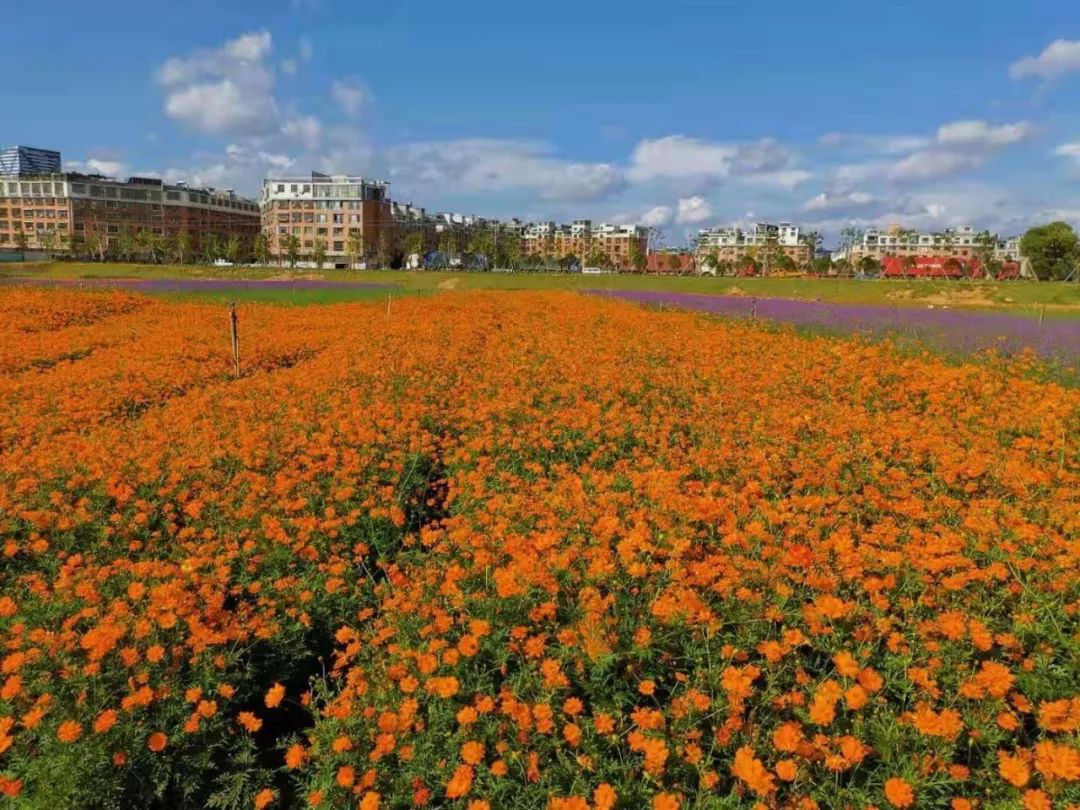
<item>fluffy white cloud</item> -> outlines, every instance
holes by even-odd
[[[298,142],[307,149],[313,149],[317,147],[320,141],[322,126],[318,119],[312,116],[298,116],[287,119],[281,126],[281,131],[285,136]]]
[[[272,39],[270,33],[266,31],[254,33],[248,33],[227,42],[223,48],[223,52],[232,59],[247,62],[258,62],[264,59],[269,53],[272,47]]]
[[[808,171],[799,169],[786,169],[788,170],[774,171],[747,175],[741,178],[742,181],[751,185],[780,189],[789,191],[793,190],[799,185],[813,178],[814,174]]]
[[[346,115],[353,118],[358,116],[371,99],[371,95],[365,84],[357,78],[336,80],[331,86],[331,94]]]
[[[1019,60],[1011,65],[1009,72],[1012,79],[1039,78],[1048,81],[1074,71],[1080,71],[1080,41],[1058,39],[1050,44],[1037,56],[1030,56]]]
[[[932,180],[961,171],[977,168],[983,164],[983,158],[978,155],[933,150],[917,152],[898,162],[889,171],[887,177],[891,182],[904,183]]]
[[[656,139],[649,139],[639,142],[632,155],[628,176],[639,183],[661,178],[700,178],[721,179],[734,176],[749,177],[777,172],[788,168],[793,160],[793,153],[789,148],[770,138],[747,144],[731,144],[706,141],[679,135],[672,135]]]
[[[662,227],[667,225],[671,222],[673,215],[672,208],[665,206],[657,206],[648,210],[638,219],[638,223],[646,227]]]
[[[876,202],[874,197],[864,192],[851,192],[844,194],[830,194],[823,192],[805,202],[802,206],[802,211],[811,212],[838,210],[842,210],[865,207]]]
[[[115,160],[95,158],[90,158],[84,161],[71,160],[64,163],[69,170],[91,174],[99,174],[110,177],[120,178],[129,172],[129,167],[125,163]]]
[[[195,84],[170,94],[166,101],[166,112],[172,117],[200,131],[211,134],[262,134],[272,130],[277,116],[277,106],[271,95],[252,95],[230,78],[219,82]]]
[[[680,199],[678,203],[677,222],[681,224],[694,224],[702,222],[713,216],[711,205],[702,197],[694,196],[688,198]]]
[[[818,140],[819,145],[829,148],[840,148],[853,149],[887,155],[900,154],[923,148],[928,145],[929,139],[923,136],[901,135],[870,135],[836,132],[832,132],[821,136]]]
[[[614,165],[603,163],[575,163],[553,156],[549,145],[542,142],[475,138],[452,141],[410,143],[390,148],[385,155],[392,178],[403,183],[407,188],[440,193],[467,192],[497,192],[516,189],[533,190],[546,199],[586,200],[600,198],[622,187],[624,180],[622,171]]]
[[[265,61],[273,48],[270,32],[263,31],[245,34],[224,43],[219,49],[198,51],[187,57],[175,57],[166,61],[158,71],[157,79],[166,89],[165,110],[168,115],[199,131],[211,134],[260,135],[273,131],[277,127],[278,107],[273,95],[273,76]]]
[[[1054,155],[1075,159],[1080,159],[1080,142],[1061,144],[1054,151]]]
[[[1028,140],[1037,133],[1036,127],[1028,122],[1022,122],[998,126],[994,126],[983,120],[965,120],[947,124],[938,129],[937,144],[952,148],[1000,148]]]

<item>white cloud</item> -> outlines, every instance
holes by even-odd
[[[298,48],[299,52],[299,56],[302,61],[307,62],[312,59],[314,52],[314,48],[313,43],[310,37],[304,36],[300,38]]]
[[[750,176],[773,173],[788,168],[793,160],[793,153],[789,148],[772,139],[766,139],[746,144],[734,144],[711,142],[679,135],[673,135],[655,139],[647,139],[638,143],[632,155],[628,176],[639,183],[661,178],[702,178],[721,179],[733,176]]]
[[[847,148],[888,155],[899,154],[923,148],[928,145],[929,139],[923,136],[901,135],[870,135],[836,132],[832,132],[821,136],[818,140],[819,145],[829,148]]]
[[[648,227],[662,227],[667,225],[671,222],[673,215],[671,208],[666,206],[656,206],[645,212],[638,220],[639,224]]]
[[[799,169],[788,169],[786,170],[747,175],[741,178],[743,182],[753,185],[776,188],[790,191],[799,185],[813,178],[813,173]]]
[[[331,92],[333,97],[346,115],[352,118],[356,118],[371,99],[371,95],[365,84],[357,78],[336,80],[332,85]]]
[[[307,149],[315,149],[319,145],[322,129],[320,121],[312,116],[296,116],[286,120],[281,127],[282,134],[298,142]]]
[[[546,199],[597,199],[622,187],[624,180],[622,171],[614,165],[603,163],[575,163],[553,156],[549,145],[542,142],[475,138],[454,141],[409,143],[387,149],[386,157],[393,178],[411,189],[449,193],[497,192],[515,189],[533,190]]]
[[[889,171],[887,176],[890,181],[900,183],[923,181],[935,179],[961,171],[977,168],[983,164],[983,159],[980,155],[938,151],[922,151],[913,154],[895,164]]]
[[[274,125],[278,113],[274,99],[268,95],[252,95],[231,79],[225,79],[219,82],[192,85],[169,95],[166,101],[166,111],[170,116],[187,124],[195,129],[211,134],[262,134],[268,132]]]
[[[1059,77],[1069,72],[1080,71],[1080,41],[1058,39],[1050,44],[1037,56],[1030,56],[1019,60],[1010,66],[1009,74],[1012,79],[1039,78],[1048,81]]]
[[[1073,142],[1060,145],[1054,150],[1054,154],[1058,156],[1076,159],[1080,159],[1080,142]]]
[[[121,161],[96,158],[90,158],[84,161],[71,160],[64,163],[69,170],[91,174],[100,174],[106,176],[119,178],[129,173],[129,167]]]
[[[258,62],[264,59],[269,53],[272,47],[272,39],[270,33],[266,31],[245,34],[227,42],[222,50],[227,56],[238,61],[251,62]]]
[[[998,148],[1015,144],[1032,138],[1037,132],[1036,127],[1028,122],[1024,122],[995,126],[981,120],[965,120],[947,124],[938,129],[937,144],[953,148],[967,147],[984,148]]]
[[[864,192],[851,192],[844,194],[829,194],[824,192],[806,201],[802,206],[802,210],[807,212],[857,208],[873,204],[876,198]]]
[[[680,224],[695,224],[711,218],[713,213],[710,205],[703,197],[697,196],[678,200],[677,222]]]
[[[265,61],[273,48],[270,32],[263,31],[245,34],[227,42],[219,49],[198,51],[187,57],[174,57],[166,61],[158,71],[157,79],[166,89],[165,110],[169,116],[199,131],[211,134],[260,135],[273,131],[277,125],[278,107],[273,95],[273,76]]]

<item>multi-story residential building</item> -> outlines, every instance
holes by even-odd
[[[11,146],[0,150],[0,176],[15,177],[51,174],[59,174],[61,170],[61,153],[57,151],[25,146]]]
[[[635,225],[594,224],[589,220],[577,220],[569,225],[557,225],[553,222],[532,223],[522,229],[522,251],[525,255],[548,259],[558,259],[572,255],[580,261],[602,257],[604,265],[621,270],[633,270],[635,254],[645,257],[648,246],[648,229]]]
[[[117,253],[123,246],[125,236],[149,234],[164,240],[187,234],[187,250],[199,251],[212,236],[223,247],[234,237],[240,240],[242,254],[249,254],[260,227],[259,210],[255,202],[225,191],[208,188],[190,188],[183,184],[166,184],[159,178],[133,178],[123,181],[96,175],[68,173],[16,178],[0,178],[0,246],[104,256]]]
[[[389,199],[389,183],[347,175],[329,175],[314,172],[308,177],[268,178],[264,180],[260,199],[263,230],[268,240],[271,253],[280,259],[288,254],[288,237],[296,237],[300,255],[310,261],[317,243],[324,245],[328,262],[339,268],[348,267],[356,246],[357,258],[364,261],[376,256],[388,257],[394,250],[395,229],[393,212]]]
[[[862,232],[853,243],[845,245],[833,258],[842,259],[846,258],[857,263],[867,256],[879,260],[887,256],[905,257],[932,256],[941,256],[969,259],[988,256],[1003,261],[1015,261],[1020,258],[1019,237],[1003,239],[986,231],[977,231],[969,225],[933,233],[924,233],[894,225],[885,229],[872,228]]]
[[[712,255],[720,262],[737,262],[746,255],[760,252],[766,248],[771,247],[785,254],[797,264],[807,264],[813,257],[815,246],[801,232],[798,226],[785,222],[777,224],[763,222],[755,224],[751,230],[745,231],[736,226],[707,228],[698,232],[698,255]]]

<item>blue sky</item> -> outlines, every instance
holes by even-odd
[[[127,0],[6,0],[0,68],[11,80],[0,86],[0,108],[19,112],[2,118],[0,141],[60,148],[69,167],[165,176],[254,194],[264,174],[344,171],[391,179],[395,198],[439,210],[539,219],[579,218],[663,225],[673,243],[699,227],[765,218],[792,220],[834,235],[847,223],[937,228],[966,223],[1011,233],[1052,217],[1080,223],[1080,18],[1073,0],[951,2],[672,0],[664,3],[549,0],[545,3],[306,0],[197,0],[157,4]]]

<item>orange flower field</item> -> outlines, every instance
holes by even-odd
[[[43,808],[597,808],[1080,808],[1080,391],[1038,381],[1015,366],[902,355],[883,343],[820,337],[561,293],[458,293],[379,304],[240,307],[241,378],[234,380],[226,308],[122,294],[10,289],[0,292],[0,528],[0,806]]]

